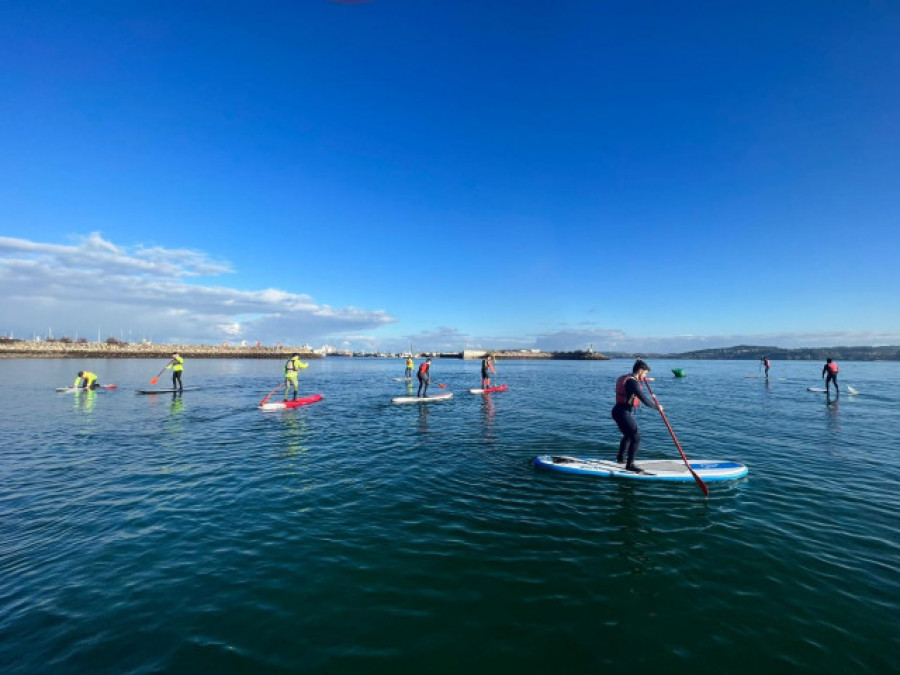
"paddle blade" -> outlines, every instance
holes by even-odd
[[[155,377],[150,380],[150,384],[152,385],[156,385],[158,381],[159,377]]]
[[[264,406],[268,401],[271,396],[276,392],[283,386],[284,386],[284,383],[281,383],[266,396],[259,404],[260,407]]]
[[[669,422],[667,417],[661,408],[659,412],[687,468],[703,492],[705,497],[709,497],[709,490],[706,484],[692,468]],[[648,382],[646,385],[655,403],[659,406],[659,402]]]
[[[447,388],[446,384],[438,383],[437,382],[437,386],[440,388],[445,389]]]

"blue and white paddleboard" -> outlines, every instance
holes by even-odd
[[[589,475],[610,478],[651,481],[690,482],[695,480],[683,461],[670,459],[660,460],[637,460],[634,464],[645,472],[639,473],[624,470],[624,465],[614,461],[595,458],[552,455],[540,455],[533,460],[534,467],[564,473]],[[702,460],[689,460],[691,469],[706,482],[713,482],[740,479],[748,474],[748,468],[744,465],[733,461],[701,459]]]

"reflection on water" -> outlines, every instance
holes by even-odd
[[[75,407],[81,411],[87,413],[93,412],[96,401],[97,391],[88,389],[80,389],[75,392]]]
[[[491,394],[482,394],[481,411],[483,426],[483,437],[486,441],[493,440],[494,436],[494,424],[495,408]]]
[[[826,394],[826,411],[827,429],[829,433],[836,434],[841,431],[840,418],[840,412],[839,397],[832,398]]]
[[[181,392],[173,392],[168,405],[168,413],[161,419],[163,432],[162,441],[163,444],[170,447],[179,445],[185,433],[185,426],[186,422],[184,412],[184,405]],[[156,399],[155,395],[150,398]],[[160,399],[165,398],[160,395]],[[158,402],[161,404],[162,400]]]
[[[297,414],[299,409],[281,411],[280,441],[279,446],[281,449],[281,456],[287,458],[291,458],[309,450],[304,444],[307,437],[308,427],[308,423],[305,416]]]
[[[428,421],[428,417],[430,413],[430,404],[422,403],[421,404],[417,404],[419,409],[418,414],[418,423],[417,427],[420,434],[427,434],[429,429]]]

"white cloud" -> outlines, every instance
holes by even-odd
[[[145,337],[155,341],[198,342],[240,338],[256,341],[293,343],[315,341],[348,331],[369,330],[396,321],[384,311],[350,307],[339,309],[316,303],[310,296],[271,288],[252,291],[186,282],[189,277],[220,275],[234,271],[227,262],[215,261],[199,251],[136,247],[132,251],[104,240],[98,232],[69,245],[48,244],[0,236],[0,332],[26,337],[52,329],[55,336],[92,336],[122,335],[135,341]]]

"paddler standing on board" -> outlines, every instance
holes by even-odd
[[[763,356],[761,359],[761,363],[764,367],[765,378],[768,379],[770,366],[770,361],[767,357]]]
[[[183,390],[182,376],[184,359],[178,353],[174,353],[170,362],[166,367],[166,369],[172,369],[172,389],[180,391]]]
[[[838,366],[831,358],[827,358],[826,364],[823,366],[822,377],[826,379],[825,386],[827,395],[829,392],[829,384],[833,382],[835,390],[835,394],[839,396],[839,391],[837,379],[837,375],[839,370]]]
[[[482,389],[487,389],[491,387],[491,373],[497,374],[493,362],[493,356],[489,353],[482,359],[481,366]]]
[[[301,365],[300,359],[298,354],[293,354],[286,362],[284,368],[285,382],[284,401],[288,400],[290,390],[293,388],[293,400],[296,401],[298,396],[298,376]]]
[[[641,359],[637,359],[633,366],[631,374],[622,375],[617,379],[615,387],[615,395],[616,403],[612,410],[612,416],[622,434],[616,463],[626,463],[625,470],[639,473],[643,472],[633,464],[640,444],[640,433],[632,411],[641,403],[656,410],[662,411],[663,407],[657,404],[644,393],[641,383],[650,371],[650,367]]]
[[[427,392],[430,381],[430,367],[432,359],[427,357],[426,361],[421,364],[418,370],[417,377],[419,383],[417,393],[417,397],[427,398]]]
[[[404,378],[411,379],[413,373],[414,361],[411,354],[406,360],[405,367]]]
[[[79,371],[74,382],[73,387],[77,389],[79,388],[88,389],[95,389],[99,387],[99,383],[97,381],[97,375],[89,371]]]

